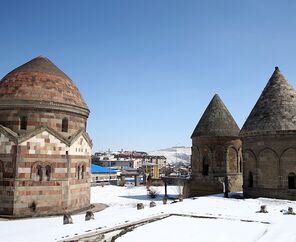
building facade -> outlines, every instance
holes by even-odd
[[[0,82],[0,215],[15,217],[33,216],[59,214],[88,207],[90,203],[90,160],[92,143],[86,131],[86,126],[89,110],[78,89],[72,80],[48,59],[40,56],[26,63],[7,74]]]
[[[118,152],[114,153],[108,152],[109,153],[103,152],[104,153],[96,152],[92,157],[92,163],[100,166],[107,167],[115,167],[121,169],[128,168],[132,168],[139,169],[143,167],[143,164],[145,164],[149,163],[155,165],[160,168],[164,167],[166,164],[166,157],[162,156],[153,155],[149,155],[145,152],[131,151],[121,151],[123,152]]]
[[[205,195],[217,193],[221,193],[225,190],[225,186],[228,191],[240,191],[242,188],[242,156],[241,141],[239,137],[239,129],[232,116],[218,95],[216,94],[211,101],[205,111],[197,125],[191,137],[192,139],[192,153],[191,160],[192,174],[190,179],[186,184],[184,188],[184,195],[189,197],[194,196]]]
[[[110,183],[110,181],[113,181],[113,184],[117,184],[117,172],[114,170],[93,164],[91,164],[91,181],[92,185],[95,185],[104,184],[105,182]]]
[[[296,200],[296,92],[282,74],[277,66],[266,86],[243,126],[240,133],[243,143],[244,165],[244,182],[243,189],[245,197],[257,197],[261,196],[268,197]]]

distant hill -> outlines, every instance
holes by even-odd
[[[149,155],[158,155],[165,156],[167,159],[167,163],[172,164],[172,163],[181,162],[186,164],[190,163],[191,149],[191,147],[179,146],[175,146],[177,147],[165,148],[167,149],[162,149],[155,151],[148,152]]]

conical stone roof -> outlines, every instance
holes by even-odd
[[[6,75],[0,82],[0,104],[4,102],[25,101],[36,101],[60,103],[74,106],[89,110],[84,100],[75,84],[71,79],[46,57],[40,56],[18,67]]]
[[[265,133],[279,131],[296,131],[296,94],[294,89],[285,78],[280,71],[278,67],[275,67],[275,70],[272,75],[262,93],[243,126],[240,135],[244,136],[246,135],[258,133]]]
[[[191,137],[199,136],[216,137],[222,137],[233,136],[235,137],[239,135],[239,128],[234,119],[220,98],[217,94],[215,94],[202,116],[197,125]]]

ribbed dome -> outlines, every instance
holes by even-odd
[[[285,78],[280,71],[277,66],[262,93],[243,126],[241,131],[241,135],[246,135],[251,132],[263,132],[265,133],[269,131],[296,131],[296,94],[293,88]]]
[[[78,89],[72,80],[47,58],[40,56],[18,67],[6,75],[0,82],[0,101],[20,100],[52,102],[76,106],[81,108],[88,109],[88,108]]]
[[[199,136],[222,137],[234,136],[238,136],[239,132],[239,128],[236,123],[232,116],[220,98],[217,94],[215,94],[202,116],[195,129],[191,137]]]

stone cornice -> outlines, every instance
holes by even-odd
[[[257,131],[241,132],[240,135],[241,138],[256,137],[268,136],[285,135],[296,135],[296,130],[278,130],[280,131],[266,130],[267,131],[261,130],[263,131]]]
[[[16,144],[18,143],[18,139],[17,138],[18,136],[19,135],[8,128],[4,127],[5,126],[0,125],[0,133],[1,133],[14,143]]]
[[[83,130],[79,130],[73,135],[68,138],[65,137],[53,129],[48,127],[39,127],[31,131],[29,131],[24,134],[20,136],[16,133],[5,127],[1,125],[0,126],[0,133],[4,134],[7,137],[17,145],[31,138],[44,131],[46,131],[64,143],[69,147],[82,135],[86,140],[88,144],[92,147],[92,142],[88,134]]]
[[[240,136],[194,136],[196,137],[192,137],[192,142],[197,141],[222,141],[237,140],[241,138]]]
[[[68,112],[77,114],[85,117],[88,118],[90,111],[90,110],[85,108],[67,104],[61,103],[44,101],[28,100],[21,100],[15,99],[13,100],[1,100],[0,105],[0,110],[12,110],[17,108],[36,109],[48,109],[52,110]]]

